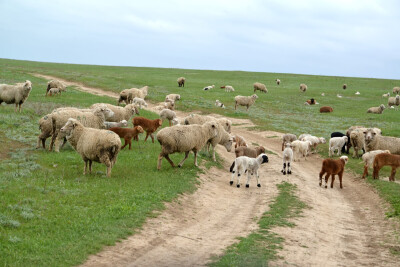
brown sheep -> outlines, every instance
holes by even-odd
[[[333,108],[329,106],[324,106],[320,108],[320,113],[328,113],[333,112]]]
[[[347,90],[347,84],[343,84],[342,88],[345,90],[346,88]]]
[[[137,126],[141,126],[146,132],[146,137],[144,141],[146,141],[149,135],[151,137],[152,141],[153,144],[154,142],[154,138],[153,134],[161,125],[162,127],[162,120],[160,119],[151,120],[143,117],[134,117],[132,120],[134,127]],[[138,141],[138,137],[137,136],[133,139]]]
[[[389,178],[389,181],[395,181],[396,168],[400,167],[400,155],[391,154],[387,153],[383,153],[375,156],[375,157],[373,165],[373,178],[375,179],[379,179],[379,173],[380,169],[384,166],[390,166],[392,167],[391,174]]]
[[[129,150],[131,150],[131,142],[132,138],[138,137],[139,134],[144,132],[143,128],[140,126],[136,126],[132,129],[131,128],[113,127],[108,130],[115,132],[120,138],[124,138],[125,142],[125,144],[121,147],[121,151],[123,149],[129,144]]]
[[[243,147],[247,147],[249,145],[247,145],[245,140],[242,136],[236,135],[234,136],[235,148],[243,146]]]
[[[235,153],[236,157],[243,156],[252,157],[250,158],[255,158],[259,155],[263,153],[265,153],[265,149],[263,146],[259,146],[254,148],[251,148],[242,146],[235,149]]]
[[[331,159],[324,159],[322,164],[322,168],[320,173],[319,176],[319,184],[321,187],[322,183],[322,177],[326,172],[327,174],[325,177],[325,188],[327,188],[327,183],[330,175],[332,176],[331,183],[331,188],[333,188],[334,181],[335,179],[335,175],[339,175],[340,186],[341,190],[343,188],[342,183],[342,178],[344,170],[344,167],[348,161],[348,157],[346,156],[341,156],[340,159],[335,160]]]

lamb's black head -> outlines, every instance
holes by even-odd
[[[263,155],[262,158],[263,159],[262,163],[267,163],[268,162],[268,158],[267,155]]]

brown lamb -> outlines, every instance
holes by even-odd
[[[328,113],[333,112],[333,108],[329,106],[324,106],[320,108],[320,113]]]
[[[400,167],[400,155],[391,154],[387,153],[383,153],[375,156],[375,157],[373,165],[373,178],[375,179],[379,179],[379,173],[380,169],[384,166],[390,166],[392,167],[391,174],[389,178],[389,181],[395,181],[396,168]]]
[[[246,141],[245,140],[242,136],[238,135],[235,135],[234,140],[235,144],[235,148],[241,147],[244,146],[242,147],[247,147]]]
[[[339,175],[340,186],[341,190],[343,188],[342,183],[342,178],[344,170],[344,166],[345,166],[348,160],[348,156],[343,156],[336,160],[330,159],[324,159],[322,164],[322,168],[320,173],[319,176],[319,184],[321,187],[323,177],[322,177],[326,172],[327,174],[325,177],[325,188],[327,188],[327,185],[330,174],[332,176],[331,183],[331,188],[333,188],[334,181],[335,179],[335,175]]]
[[[313,98],[310,99],[306,101],[309,105],[315,105],[316,103],[315,99]]]
[[[141,126],[146,133],[145,141],[147,140],[148,136],[150,136],[152,140],[153,144],[154,142],[154,138],[153,134],[161,125],[162,127],[162,120],[160,119],[151,120],[143,117],[134,117],[132,120],[134,127],[137,126]],[[136,137],[133,139],[138,141],[138,138]]]
[[[131,128],[113,127],[108,130],[115,132],[120,138],[124,138],[125,142],[123,146],[122,145],[121,150],[124,149],[129,143],[129,150],[131,150],[131,142],[132,138],[138,137],[139,134],[144,132],[143,128],[140,126],[136,126],[132,129]]]
[[[241,146],[235,149],[235,151],[236,157],[243,156],[252,157],[250,158],[255,158],[259,155],[263,153],[265,153],[265,149],[263,146],[259,146],[254,148],[244,147],[245,146]]]

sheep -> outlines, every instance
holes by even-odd
[[[276,79],[275,82],[276,80],[277,85],[280,85],[281,81],[280,79]]]
[[[297,140],[297,136],[293,134],[287,133],[282,136],[282,151],[284,151],[285,144],[289,142],[290,143],[296,140]]]
[[[106,119],[114,115],[114,114],[110,109],[105,106],[99,106],[93,110],[86,112],[78,110],[63,110],[57,111],[52,113],[51,117],[52,121],[52,137],[49,149],[50,152],[55,145],[55,152],[59,152],[59,141],[64,138],[63,134],[59,135],[60,129],[65,125],[69,118],[73,118],[78,120],[86,127],[96,128],[98,129],[105,128],[104,121],[105,123]]]
[[[42,146],[45,150],[45,143],[47,138],[51,136],[52,128],[52,123],[51,116],[52,115],[48,114],[39,119],[39,130],[41,130],[41,132],[39,136],[38,135],[38,140],[36,149],[40,148],[41,143],[42,145]]]
[[[352,126],[348,128],[346,132],[346,135],[348,138],[347,148],[346,153],[349,154],[349,149],[352,147],[350,135],[353,130],[359,128],[365,128],[362,126]]]
[[[248,111],[249,107],[253,105],[258,97],[256,94],[251,95],[253,96],[240,96],[242,95],[235,96],[235,110],[236,110],[238,105],[242,106],[246,106],[246,107]]]
[[[115,127],[126,127],[128,126],[128,122],[125,120],[123,120],[119,122],[109,122],[105,121],[104,123],[105,127],[105,129],[109,129]]]
[[[132,103],[138,106],[139,106],[140,109],[142,109],[142,105],[143,106],[147,107],[148,105],[144,99],[137,97],[133,98],[133,99]]]
[[[61,96],[61,90],[58,88],[52,88],[48,91],[48,95],[51,96],[60,94]]]
[[[307,85],[302,83],[303,84],[300,84],[299,88],[302,93],[303,91],[303,93],[307,91],[308,88]]]
[[[224,118],[217,118],[210,116],[204,116],[196,114],[192,114],[188,116],[186,116],[183,120],[183,121],[185,125],[198,124],[203,124],[211,120],[214,120],[218,122],[218,124],[219,124],[224,127],[225,131],[226,131],[229,133],[231,133],[231,127],[232,123],[231,120]]]
[[[393,94],[400,94],[400,87],[394,87],[393,90]]]
[[[327,183],[330,175],[331,177],[332,175],[331,182],[331,188],[333,188],[334,181],[335,179],[335,175],[338,175],[339,177],[340,184],[340,188],[343,189],[342,180],[344,169],[345,166],[348,161],[348,157],[346,156],[341,156],[340,159],[335,160],[331,159],[324,159],[322,163],[322,168],[319,174],[319,186],[323,185],[322,184],[322,177],[326,172],[325,181],[325,188],[327,188]]]
[[[215,163],[216,160],[215,151],[215,147],[219,144],[225,147],[228,152],[230,152],[232,147],[233,142],[233,138],[226,132],[222,125],[221,125],[216,121],[215,120],[216,123],[218,132],[216,136],[210,139],[207,143],[207,150],[210,151],[210,147],[211,145],[213,149],[213,153],[212,158]]]
[[[366,152],[372,151],[375,150],[388,150],[393,154],[400,154],[400,138],[380,135],[379,131],[378,131],[374,128],[368,128],[363,131],[365,143],[365,148]]]
[[[332,132],[330,136],[331,138],[338,137],[342,137],[347,135],[340,132],[334,132],[333,133]],[[345,144],[343,145],[341,149],[341,153],[346,153],[346,149],[345,149],[348,144],[350,140],[348,139],[351,137],[347,136],[347,140]],[[348,152],[347,153],[348,155]]]
[[[47,96],[50,90],[50,89],[55,88],[61,89],[59,90],[61,91],[65,91],[66,88],[64,84],[61,82],[57,80],[52,80],[48,82],[46,92],[46,96]]]
[[[230,185],[232,185],[235,174],[237,175],[237,186],[239,189],[240,185],[240,176],[246,172],[247,170],[247,179],[246,188],[249,188],[250,173],[252,175],[256,174],[257,180],[257,187],[261,187],[258,170],[260,168],[261,164],[267,163],[268,161],[268,156],[265,154],[261,154],[256,158],[252,158],[244,156],[243,156],[236,158],[230,168],[230,173],[231,171],[232,175],[230,182]]]
[[[169,122],[169,126],[171,126],[171,121],[176,118],[176,113],[173,111],[169,109],[163,109],[159,114],[161,119],[164,120],[168,120]]]
[[[312,98],[308,100],[303,104],[308,105],[312,105],[319,104],[314,100],[316,99]]]
[[[311,147],[313,151],[312,153],[318,152],[317,151],[316,149],[319,144],[325,144],[326,142],[325,138],[321,137],[311,136],[306,136],[301,139],[298,140],[305,141],[309,141],[311,143],[312,147]]]
[[[154,143],[154,138],[153,133],[156,132],[159,127],[162,126],[162,120],[160,119],[150,120],[146,118],[142,117],[134,117],[132,120],[133,126],[141,126],[146,132],[146,136],[144,141],[147,141],[147,138],[150,136],[152,140],[152,143]],[[137,137],[134,139],[138,141],[138,138]]]
[[[133,104],[129,104],[124,107],[116,106],[111,104],[103,103],[98,103],[91,106],[89,108],[94,109],[100,106],[104,105],[112,111],[113,111],[114,115],[111,117],[107,118],[107,121],[112,122],[119,122],[123,120],[129,121],[134,114],[139,115],[139,109]]]
[[[263,153],[265,153],[265,148],[262,146],[258,146],[254,148],[250,148],[245,146],[240,146],[236,148],[235,147],[235,152],[236,158],[242,156],[246,156],[248,157],[255,158],[259,155]]]
[[[235,148],[242,147],[248,147],[248,146],[245,140],[242,136],[238,135],[235,135],[234,138],[235,144]]]
[[[180,125],[181,125],[181,123],[179,119],[177,118],[175,118],[171,121],[173,126]]]
[[[131,104],[134,98],[136,97],[140,98],[145,99],[148,93],[148,86],[145,86],[141,88],[140,89],[136,88],[125,89],[120,92],[120,96],[118,100],[118,105],[123,102],[125,102],[125,104]]]
[[[165,101],[167,101],[167,99],[174,100],[172,101],[177,101],[181,99],[181,98],[180,94],[170,94],[166,96]]]
[[[282,175],[286,175],[286,165],[287,167],[287,173],[288,175],[292,174],[291,169],[291,165],[290,165],[293,160],[293,152],[292,148],[291,143],[286,143],[285,146],[285,148],[283,152],[283,167],[281,171],[284,174]]]
[[[396,170],[400,165],[400,155],[395,155],[387,153],[383,153],[376,155],[373,164],[373,178],[375,179],[379,179],[379,173],[380,169],[384,166],[390,166],[392,167],[391,174],[389,178],[389,181],[393,181],[394,183],[395,179]]]
[[[253,84],[254,90],[255,93],[258,90],[262,92],[267,93],[268,91],[265,85],[266,84],[264,84],[257,82]]]
[[[185,81],[186,81],[185,77],[179,77],[177,80],[179,88],[180,87],[184,87]]]
[[[205,91],[213,89],[215,86],[216,85],[209,85],[211,86],[207,86],[202,89],[205,90]]]
[[[321,96],[325,96],[325,93],[321,93]]]
[[[298,155],[301,154],[305,159],[306,160],[308,154],[311,148],[311,144],[312,145],[310,141],[304,141],[296,140],[291,143],[291,144],[294,154],[294,161],[296,161],[296,159],[299,161]]]
[[[348,140],[347,136],[342,136],[344,137],[334,137],[329,140],[329,157],[331,157],[334,153],[336,149],[338,150],[337,155],[341,155],[342,148],[344,147]]]
[[[385,109],[385,107],[382,103],[379,107],[372,107],[367,110],[367,113],[382,114],[384,109]]]
[[[356,95],[360,95],[360,92],[358,91],[354,94]]]
[[[390,97],[390,92],[386,93],[381,96],[386,98],[389,97]]]
[[[175,102],[173,100],[169,100],[169,98],[163,105],[165,109],[167,109],[174,110],[175,108]]]
[[[338,99],[339,98],[342,98],[343,96],[339,94],[337,94]]]
[[[66,135],[67,140],[71,145],[81,156],[84,162],[84,171],[83,173],[85,176],[88,164],[89,162],[89,174],[92,170],[92,161],[93,161],[105,164],[107,168],[107,177],[111,177],[111,171],[117,160],[118,154],[121,148],[121,141],[118,135],[108,130],[95,129],[86,127],[76,119],[70,118],[64,126],[60,130],[63,135]]]
[[[362,159],[364,163],[364,172],[362,178],[364,179],[367,175],[368,177],[368,168],[372,167],[376,155],[383,153],[390,153],[390,151],[388,150],[373,150],[375,151],[366,152],[362,157]]]
[[[389,97],[388,100],[388,106],[390,107],[395,106],[399,106],[400,104],[400,95],[395,96],[397,97]]]
[[[347,89],[347,84],[343,84],[342,87],[344,90]]]
[[[124,145],[121,148],[122,151],[129,143],[129,150],[131,150],[131,144],[132,138],[137,138],[139,134],[143,133],[144,131],[142,127],[140,126],[135,126],[133,129],[129,128],[113,127],[109,129],[111,131],[116,133],[119,137],[124,139],[125,141]]]
[[[306,133],[302,134],[298,137],[298,140],[303,141],[303,139],[307,136],[311,136],[311,134],[304,134]]]
[[[162,159],[165,157],[172,167],[176,167],[172,161],[169,157],[169,154],[172,154],[176,152],[185,152],[185,157],[178,165],[180,168],[188,157],[190,151],[193,151],[194,155],[194,164],[197,168],[197,153],[205,146],[207,142],[218,134],[217,125],[213,120],[202,125],[179,125],[172,127],[164,128],[160,130],[157,134],[157,139],[161,146],[161,151],[158,158],[158,162],[157,169],[160,170],[161,168]]]
[[[26,101],[32,89],[32,83],[28,80],[27,80],[23,83],[18,83],[14,85],[0,84],[0,105],[4,102],[7,104],[15,104],[15,112],[17,111],[17,107],[19,107],[19,112],[21,112],[21,108],[22,104]]]
[[[329,106],[324,106],[320,108],[320,113],[328,113],[333,112],[333,108]]]
[[[364,136],[363,132],[367,129],[365,128],[357,128],[353,130],[352,130],[350,134],[350,141],[351,145],[353,148],[353,158],[357,157],[358,159],[359,155],[359,151],[360,149],[365,150],[364,147],[365,142],[364,141]]]
[[[216,100],[215,105],[215,106],[220,107],[224,109],[226,108],[225,105],[218,100]]]
[[[225,92],[234,92],[235,90],[232,86],[228,85],[224,86],[222,86],[220,87],[225,89]]]

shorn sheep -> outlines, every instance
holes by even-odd
[[[213,121],[206,123],[202,125],[194,124],[196,125],[179,125],[172,127],[164,128],[160,130],[157,134],[157,139],[161,146],[161,151],[158,158],[158,162],[157,169],[160,170],[161,168],[162,159],[165,157],[172,167],[175,167],[175,165],[170,158],[169,155],[178,152],[185,152],[185,157],[178,165],[180,168],[188,157],[190,151],[193,151],[194,155],[194,165],[198,167],[197,160],[197,153],[205,146],[207,142],[218,134],[217,124]]]
[[[96,103],[98,104],[94,104],[89,108],[94,109],[100,106],[104,106],[104,105],[112,111],[113,111],[114,115],[111,117],[107,118],[107,121],[114,122],[118,122],[124,120],[129,121],[134,114],[139,115],[139,109],[133,104],[129,104],[124,107],[116,106],[111,104],[101,103]]]
[[[211,86],[207,86],[202,89],[206,91],[208,90],[212,90],[211,89],[215,88],[215,85],[209,85]]]
[[[383,153],[376,155],[373,164],[373,178],[375,179],[379,179],[379,173],[380,169],[384,166],[388,166],[392,167],[391,174],[389,178],[389,181],[393,181],[394,183],[395,179],[396,170],[400,165],[400,155],[395,155],[386,153]]]
[[[329,106],[324,106],[320,108],[320,113],[329,113],[333,112],[333,108]]]
[[[234,92],[235,90],[232,86],[228,85],[224,86],[221,86],[221,88],[225,89],[225,92]]]
[[[59,130],[64,134],[71,145],[81,156],[84,162],[84,174],[86,174],[88,163],[89,165],[89,173],[91,173],[93,161],[105,164],[107,168],[107,177],[111,177],[111,171],[117,160],[117,157],[121,147],[121,141],[117,134],[111,131],[96,129],[85,127],[77,119],[70,118],[64,126]]]
[[[300,91],[304,93],[305,92],[306,92],[308,88],[306,84],[300,84],[299,89]]]
[[[285,146],[285,148],[283,152],[283,167],[281,171],[284,174],[282,175],[286,175],[286,165],[287,167],[287,173],[289,176],[292,172],[291,171],[291,165],[290,165],[293,160],[293,151],[291,145],[291,143],[286,143]]]
[[[241,106],[246,106],[246,110],[248,110],[250,106],[252,106],[255,102],[258,97],[256,94],[251,95],[253,96],[240,96],[242,95],[235,96],[235,110],[236,110],[238,105]]]
[[[183,77],[179,77],[177,80],[178,86],[180,87],[184,87],[184,86],[186,79]]]
[[[168,120],[169,122],[169,126],[171,126],[171,124],[172,120],[176,118],[176,113],[173,111],[169,109],[163,109],[159,114],[161,119],[164,120]]]
[[[348,140],[347,136],[344,136],[340,137],[332,137],[329,141],[329,157],[333,156],[336,149],[337,151],[337,155],[341,155],[341,152]]]
[[[297,136],[293,134],[287,133],[282,136],[282,151],[284,151],[285,144],[289,142],[290,143],[296,140],[297,140]]]
[[[400,138],[380,135],[376,130],[372,128],[369,128],[363,131],[363,132],[365,139],[365,148],[366,152],[372,151],[375,150],[389,150],[391,154],[396,154],[400,155]]]
[[[393,94],[400,94],[400,87],[394,87],[393,90]]]
[[[246,146],[242,146],[235,148],[235,153],[236,157],[245,156],[253,158],[255,158],[259,155],[263,153],[265,153],[265,148],[262,146],[258,146],[254,148],[244,147]]]
[[[385,109],[385,107],[382,103],[379,107],[372,107],[367,110],[367,113],[382,114],[384,109]]]
[[[362,178],[364,179],[367,175],[368,177],[368,169],[372,167],[376,155],[383,153],[390,153],[390,151],[388,150],[373,150],[375,151],[366,152],[362,157],[362,159],[364,163],[364,170]]]
[[[220,107],[224,109],[226,108],[225,105],[218,100],[216,100],[215,105],[215,106]]]
[[[281,81],[280,79],[276,79],[275,82],[276,80],[277,85],[280,85]]]
[[[48,82],[46,92],[46,97],[49,92],[51,90],[49,89],[56,88],[60,89],[60,91],[65,91],[65,85],[61,82],[57,80],[52,80]]]
[[[327,184],[328,182],[329,176],[332,176],[331,181],[331,188],[333,188],[334,181],[335,179],[335,175],[339,175],[340,186],[341,190],[343,188],[342,181],[343,174],[345,165],[348,161],[348,157],[346,156],[341,156],[340,159],[335,160],[331,159],[324,159],[322,163],[322,168],[319,174],[319,186],[323,185],[322,184],[323,176],[326,172],[325,180],[324,178],[325,183],[324,187],[327,188]]]
[[[390,107],[395,106],[399,106],[400,104],[400,95],[395,96],[397,97],[389,97],[388,102],[388,106]]]
[[[257,82],[253,84],[254,92],[256,92],[258,90],[264,93],[267,93],[268,91],[265,85],[266,84],[264,84]]]
[[[113,127],[108,130],[115,132],[119,137],[124,139],[125,143],[124,144],[121,148],[121,150],[125,148],[128,144],[129,146],[129,150],[131,150],[131,144],[132,138],[138,137],[138,135],[144,132],[143,128],[140,126],[135,126],[133,129],[129,128]]]
[[[160,119],[151,120],[143,117],[134,117],[132,120],[133,126],[141,126],[146,132],[146,136],[144,141],[146,142],[148,137],[150,136],[152,140],[152,143],[154,143],[154,138],[153,133],[156,132],[159,127],[162,126],[162,120]],[[134,139],[138,141],[138,138],[136,138]]]
[[[7,104],[15,104],[15,111],[16,113],[18,106],[19,108],[19,112],[21,112],[21,108],[22,104],[26,101],[32,89],[32,83],[28,80],[27,80],[23,83],[18,83],[14,85],[0,84],[0,105],[4,102]]]
[[[230,172],[232,173],[230,184],[231,186],[233,183],[234,177],[236,174],[237,178],[237,186],[239,189],[240,185],[240,179],[241,175],[247,172],[247,177],[246,188],[249,188],[250,174],[252,175],[256,174],[257,182],[257,187],[261,187],[258,170],[260,168],[261,164],[267,163],[268,161],[268,156],[265,154],[261,154],[256,158],[252,158],[244,156],[243,156],[236,158],[230,168]]]
[[[317,152],[317,146],[320,144],[325,144],[326,142],[325,138],[323,137],[319,137],[308,135],[310,136],[306,136],[299,140],[304,141],[309,141],[311,143],[311,147],[313,151],[311,152],[313,153]]]

